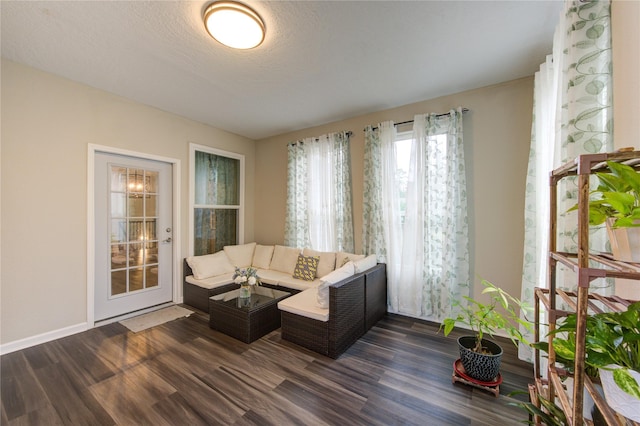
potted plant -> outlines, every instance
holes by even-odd
[[[236,267],[232,278],[236,284],[240,284],[240,298],[246,298],[250,297],[251,293],[251,286],[257,285],[261,285],[261,280],[257,273],[257,269],[253,267],[241,268]]]
[[[456,303],[460,313],[456,316],[444,319],[440,328],[444,330],[444,335],[448,336],[456,324],[466,325],[473,332],[473,336],[462,336],[458,338],[461,362],[467,375],[474,379],[484,382],[494,382],[499,373],[502,349],[498,344],[485,338],[485,334],[492,337],[499,331],[506,332],[515,346],[520,342],[529,344],[520,330],[520,326],[531,332],[531,323],[520,318],[520,311],[525,313],[531,310],[529,306],[488,281],[480,280],[485,287],[481,294],[489,294],[489,301],[484,303],[469,297],[465,296],[466,303]]]
[[[594,225],[600,225],[606,223],[608,233],[614,258],[624,261],[640,262],[640,173],[636,172],[632,167],[621,163],[606,161],[610,172],[596,172],[600,185],[590,193],[589,210],[589,224]],[[574,205],[569,211],[577,210],[578,206]]]
[[[585,363],[587,367],[587,373],[594,377],[593,368],[598,369],[606,399],[610,406],[621,414],[635,421],[640,421],[640,301],[632,304],[623,312],[607,312],[595,314],[586,318],[585,351]],[[557,360],[565,365],[571,371],[575,357],[575,334],[577,318],[576,314],[571,314],[556,328],[552,342]],[[562,337],[556,336],[560,333],[565,333]]]

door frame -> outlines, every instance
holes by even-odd
[[[172,227],[173,231],[172,274],[172,302],[177,303],[182,303],[181,282],[180,276],[181,264],[179,255],[181,244],[181,222],[179,205],[180,195],[181,160],[167,157],[144,153],[108,146],[93,144],[88,144],[87,177],[87,307],[87,325],[89,329],[95,327],[95,311],[94,307],[95,281],[95,195],[94,187],[95,183],[95,156],[97,152],[120,155],[172,164],[172,185],[173,195],[172,206],[173,222]]]

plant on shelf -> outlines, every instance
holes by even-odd
[[[547,399],[542,395],[538,395],[538,405],[528,401],[524,402],[510,403],[510,404],[524,409],[530,416],[530,420],[522,422],[531,425],[537,425],[541,424],[549,426],[566,426],[570,424],[567,419],[562,408],[553,402]],[[527,393],[525,392],[516,392],[519,393]],[[515,392],[509,395],[512,396]]]
[[[563,366],[566,371],[570,376],[561,375],[561,379],[566,382],[568,392],[572,393],[573,379],[569,378],[575,371],[575,354],[576,340],[575,317],[573,319],[562,324],[562,338],[556,335],[552,340],[555,356],[555,361]],[[591,420],[593,416],[594,401],[588,391],[583,391],[583,415],[585,419]],[[599,389],[602,394],[601,386],[596,382],[599,380],[599,369],[590,365],[585,365],[584,370],[585,374],[592,379],[595,387]],[[549,345],[548,341],[542,341],[531,344],[534,349],[540,350],[548,354],[549,352]],[[554,334],[558,333],[557,329]]]
[[[585,348],[586,373],[594,378],[595,374],[594,369],[598,369],[602,380],[606,398],[614,409],[629,417],[628,413],[617,408],[616,402],[612,403],[610,395],[616,386],[631,397],[632,412],[636,412],[634,420],[638,421],[640,414],[640,385],[637,378],[640,378],[640,302],[636,302],[628,306],[627,310],[622,312],[603,312],[586,317]],[[553,332],[552,344],[558,361],[572,372],[576,349],[576,342],[575,338],[577,317],[574,312],[566,317]],[[606,379],[611,376],[615,385],[611,387]],[[543,344],[534,344],[540,349],[545,350]]]
[[[640,261],[640,213],[640,173],[630,166],[618,162],[606,161],[607,166],[611,172],[596,172],[599,182],[598,188],[590,192],[589,209],[589,223],[594,226],[606,224],[614,257],[619,260],[636,262]],[[577,203],[567,211],[573,211],[578,209]]]
[[[463,297],[467,303],[455,303],[460,310],[457,316],[444,319],[439,329],[444,330],[444,335],[448,336],[456,324],[466,325],[473,332],[473,336],[462,336],[458,338],[461,361],[466,373],[474,379],[485,382],[491,382],[498,376],[502,349],[498,344],[485,338],[485,334],[492,337],[499,331],[505,333],[517,347],[518,342],[529,344],[520,329],[520,325],[529,331],[533,330],[530,322],[520,317],[520,312],[526,313],[532,310],[528,305],[486,280],[480,280],[485,289],[481,293],[489,296],[489,301],[484,303],[467,296]]]
[[[589,204],[589,221],[591,225],[602,225],[608,218],[613,220],[612,227],[616,228],[623,227],[640,227],[640,204],[640,174],[628,165],[607,160],[607,166],[611,172],[596,172],[599,182],[599,186],[591,192],[591,198]],[[578,210],[577,204],[568,211]]]

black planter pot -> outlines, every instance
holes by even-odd
[[[486,339],[482,339],[482,344],[484,348],[488,350],[491,354],[484,354],[475,352],[471,350],[475,345],[475,336],[463,336],[458,338],[458,342],[461,361],[467,375],[477,380],[485,382],[494,382],[499,373],[501,358],[503,352],[501,347],[495,343]]]

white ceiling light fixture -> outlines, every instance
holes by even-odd
[[[229,47],[239,49],[251,49],[261,44],[264,39],[265,33],[265,27],[264,23],[260,17],[254,10],[243,4],[232,1],[218,1],[209,5],[205,10],[203,18],[205,26],[209,34],[217,41]]]

